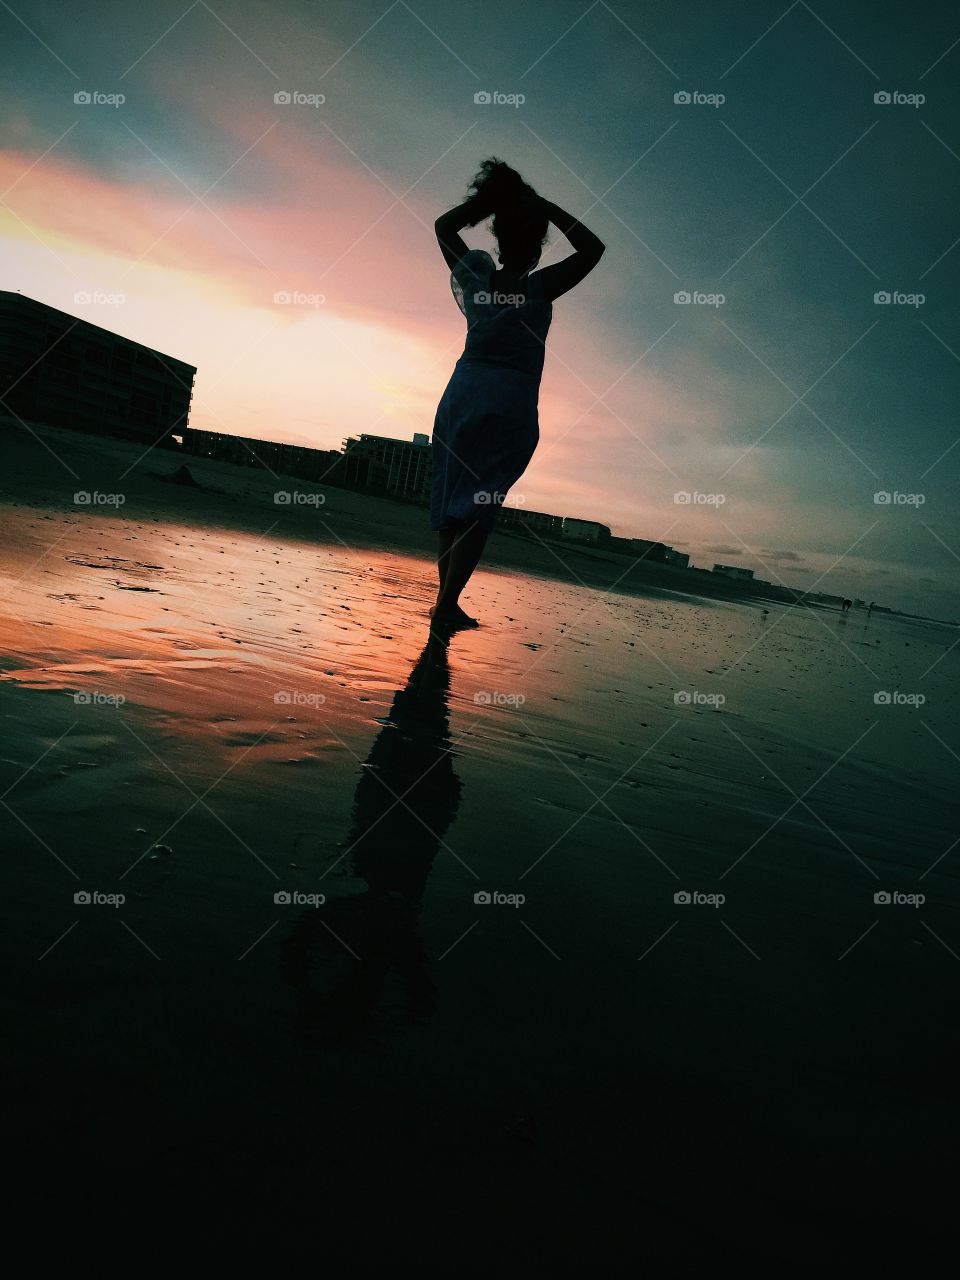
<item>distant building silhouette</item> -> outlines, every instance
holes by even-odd
[[[421,502],[429,502],[432,470],[431,463],[431,447],[428,435],[416,433],[411,441],[369,434],[346,438],[343,443],[344,468],[348,483],[357,483],[363,475],[363,487],[380,488],[393,495]]]
[[[733,566],[718,564],[714,564],[712,572],[719,575],[742,581],[752,581],[754,577],[754,571],[740,566]]]
[[[187,428],[181,432],[183,451],[194,456],[209,458],[305,479],[315,482],[341,483],[343,455],[337,450],[318,450],[311,447],[236,436],[231,434]]]
[[[611,532],[609,527],[598,522],[570,517],[564,517],[562,525],[562,537],[568,540],[598,545],[610,540]]]
[[[522,506],[508,505],[501,506],[496,527],[504,529],[526,530],[541,537],[562,536],[563,516],[529,510]]]
[[[615,539],[618,544],[622,542],[626,544],[623,549],[625,553],[637,558],[666,563],[668,547],[659,541],[637,538]]]
[[[647,539],[611,537],[608,542],[608,548],[633,559],[665,564],[668,563],[671,554],[678,554],[661,542]]]
[[[157,443],[184,429],[188,421],[196,367],[16,292],[0,291],[0,412],[30,424],[46,425],[114,436],[146,443]]]

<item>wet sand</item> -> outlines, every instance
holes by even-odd
[[[36,1203],[63,1202],[66,1229],[147,1213],[175,1187],[212,1234],[233,1240],[299,1221],[329,1258],[378,1262],[456,1248],[457,1270],[573,1265],[760,1263],[801,1274],[822,1263],[938,1256],[949,1191],[932,1157],[952,1122],[960,936],[956,848],[957,650],[951,627],[616,590],[498,567],[479,572],[466,600],[485,625],[427,645],[434,566],[408,542],[423,513],[349,494],[314,537],[299,514],[270,530],[260,490],[246,498],[213,463],[195,470],[217,497],[157,484],[149,460],[128,477],[125,513],[78,509],[63,493],[115,483],[128,448],[50,438],[78,473],[60,480],[49,457],[34,489],[14,464],[3,497],[3,781],[10,922],[3,948],[17,979],[4,1012],[20,1029],[13,1057],[18,1096],[36,1112],[15,1137],[15,1156]],[[878,1221],[897,1211],[896,1238],[877,1239]]]

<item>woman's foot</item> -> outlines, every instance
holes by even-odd
[[[430,612],[431,623],[437,630],[448,631],[470,628],[475,628],[479,626],[478,620],[470,616],[458,605],[435,606]]]

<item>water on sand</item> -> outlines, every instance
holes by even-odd
[[[241,1099],[265,1070],[285,1112],[307,1104],[307,1083],[354,1102],[349,1118],[324,1116],[325,1142],[348,1164],[386,1131],[398,1154],[415,1146],[426,1125],[437,1148],[524,1192],[530,1169],[510,1145],[548,1153],[554,1187],[574,1178],[600,1143],[612,1171],[636,1160],[685,1178],[682,1196],[641,1170],[628,1194],[679,1220],[689,1196],[705,1192],[693,1232],[733,1231],[739,1196],[747,1197],[772,1250],[797,1212],[757,1168],[728,1169],[725,1142],[792,1150],[806,1170],[842,1186],[863,1162],[911,1159],[910,1130],[874,1131],[869,1117],[891,1101],[921,1124],[924,1091],[942,1086],[944,991],[960,938],[951,796],[957,703],[952,631],[931,625],[688,599],[642,599],[506,573],[478,573],[468,603],[484,625],[445,644],[426,644],[434,571],[425,560],[158,523],[64,520],[54,528],[25,513],[4,549],[4,583],[12,609],[4,624],[4,778],[18,919],[5,944],[19,963],[45,956],[26,982],[34,1038],[52,1051],[63,1034],[77,1039],[77,1080],[164,1079],[181,1070],[185,1049],[217,1073],[217,1091],[192,1090],[191,1117]],[[828,1093],[836,1155],[826,1171],[808,1134],[822,1119]],[[691,1095],[711,1114],[713,1155],[701,1149]],[[121,907],[76,906],[76,891],[125,895]],[[924,895],[923,907],[877,905],[880,892]],[[185,1117],[162,1100],[154,1120],[179,1132]],[[598,1193],[609,1205],[627,1191],[600,1176]],[[877,701],[875,694],[923,694],[925,702]],[[396,1079],[404,1080],[404,1115],[394,1108]]]

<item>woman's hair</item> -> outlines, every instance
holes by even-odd
[[[549,221],[542,199],[517,171],[494,156],[482,163],[468,190],[468,203],[474,204],[474,213],[468,225],[474,226],[493,215],[492,231],[498,242],[502,258],[519,258],[538,257],[546,239]]]

